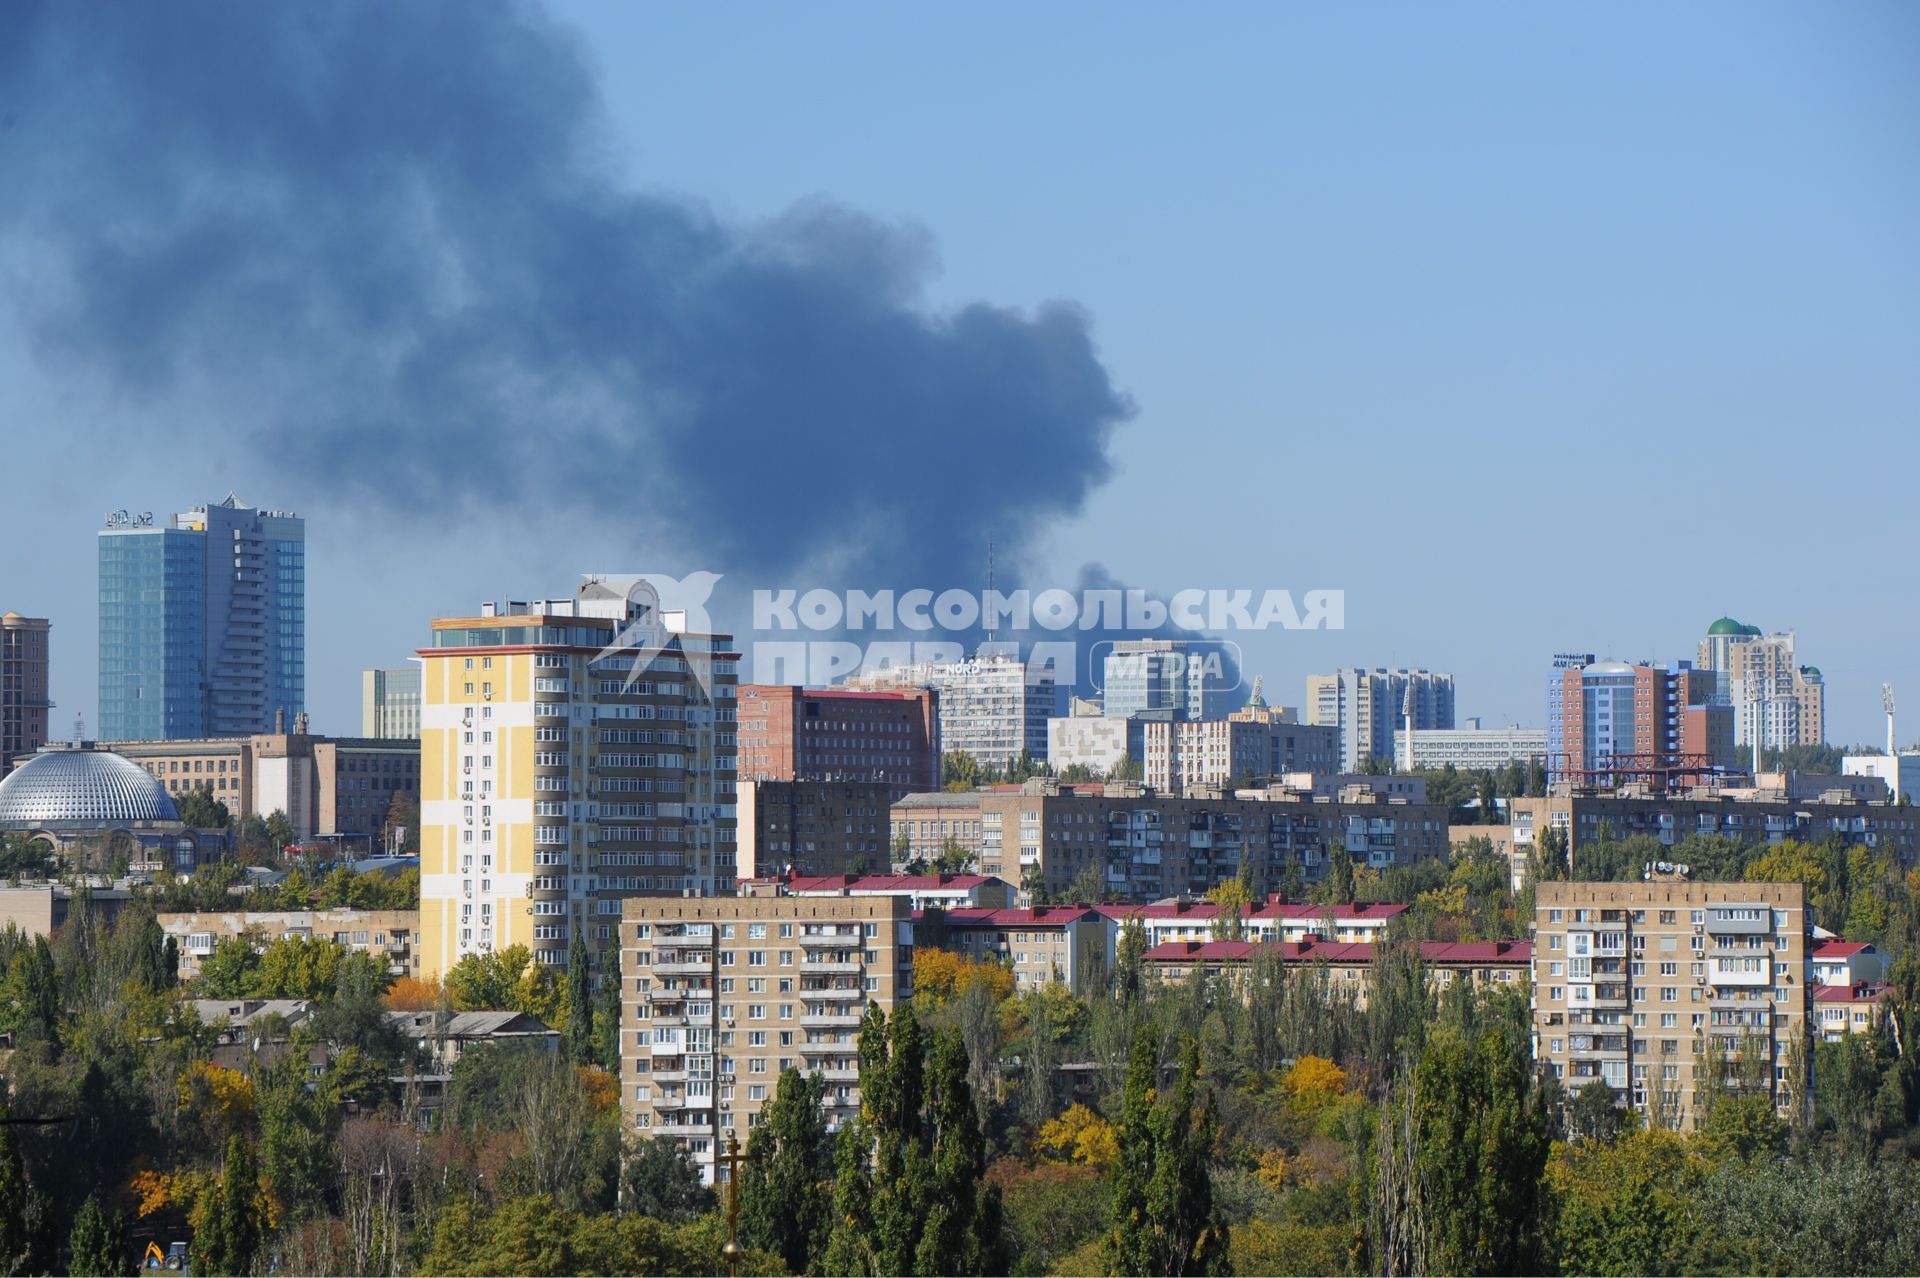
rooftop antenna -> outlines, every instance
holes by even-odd
[[[1882,701],[1887,723],[1887,754],[1891,757],[1896,756],[1895,737],[1895,700],[1892,684],[1882,683]]]

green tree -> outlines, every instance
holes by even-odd
[[[566,1001],[568,1012],[565,1028],[565,1041],[568,1058],[579,1066],[593,1063],[592,1008],[589,961],[586,945],[579,924],[575,922],[571,931],[567,968]]]
[[[522,979],[531,962],[531,952],[523,945],[513,945],[492,953],[465,955],[448,970],[443,985],[455,1011],[514,1009],[519,998]]]
[[[1453,1025],[1433,1026],[1417,1063],[1404,1070],[1394,1098],[1381,1111],[1378,1141],[1379,1155],[1370,1228],[1376,1266],[1390,1273],[1508,1274],[1539,1272],[1542,1174],[1551,1145],[1544,1113],[1532,1089],[1529,1050],[1523,1036],[1507,1025],[1494,1025],[1472,1043]]]
[[[267,839],[273,851],[282,852],[295,841],[295,832],[285,812],[280,810],[275,810],[266,817],[265,824],[265,831]]]
[[[1559,1272],[1578,1274],[1666,1274],[1698,1271],[1705,1267],[1695,1257],[1704,1223],[1696,1220],[1694,1208],[1704,1163],[1690,1152],[1686,1140],[1673,1132],[1655,1129],[1626,1132],[1611,1144],[1591,1140],[1561,1150],[1545,1173],[1555,1206],[1549,1255]]]
[[[123,1221],[117,1214],[109,1218],[96,1195],[89,1194],[76,1213],[69,1239],[70,1258],[68,1272],[76,1278],[110,1278],[135,1272]]]
[[[1199,1058],[1197,1045],[1190,1040],[1184,1045],[1173,1089],[1162,1097],[1158,1089],[1159,1040],[1156,1031],[1145,1027],[1135,1034],[1118,1132],[1119,1155],[1109,1174],[1111,1231],[1104,1246],[1109,1272],[1121,1275],[1225,1274],[1228,1270],[1229,1231],[1215,1209],[1208,1163],[1220,1129],[1210,1102],[1194,1113]]]
[[[237,1133],[229,1139],[221,1179],[203,1193],[192,1214],[194,1234],[189,1253],[195,1273],[207,1275],[244,1275],[252,1272],[261,1252],[267,1210],[253,1147]]]
[[[238,999],[252,996],[255,985],[255,976],[260,964],[260,955],[255,951],[251,935],[223,937],[201,963],[194,983],[196,996],[215,999]]]
[[[1316,901],[1332,904],[1348,903],[1355,899],[1356,887],[1354,868],[1351,856],[1342,845],[1334,844],[1327,849],[1327,868],[1315,896]]]
[[[333,1086],[308,1087],[305,1052],[288,1052],[258,1076],[255,1091],[266,1179],[286,1218],[299,1220],[327,1214],[329,1194],[339,1175],[333,1142],[342,1118],[339,1095]],[[248,1146],[246,1155],[250,1165],[255,1152]],[[230,1166],[234,1148],[230,1140],[228,1152]]]
[[[716,1192],[702,1183],[699,1170],[686,1150],[671,1139],[641,1139],[634,1143],[621,1172],[621,1209],[670,1223],[686,1222],[716,1208]]]
[[[818,1074],[803,1076],[790,1068],[781,1074],[775,1093],[749,1137],[740,1184],[741,1237],[745,1243],[779,1255],[791,1274],[819,1272],[831,1230],[832,1139],[825,1128],[823,1102],[825,1083]]]
[[[28,1181],[13,1126],[0,1123],[0,1272],[15,1274],[32,1271],[27,1268],[33,1248],[34,1204],[35,1192]],[[0,1094],[0,1118],[6,1117],[4,1096]]]
[[[227,805],[217,800],[210,785],[203,784],[176,796],[176,807],[180,820],[190,828],[212,830],[226,830],[231,822],[231,815]]]
[[[617,946],[608,946],[604,952],[601,984],[592,1013],[593,1062],[608,1073],[618,1076],[621,1070],[620,1033],[622,1020],[621,977]]]

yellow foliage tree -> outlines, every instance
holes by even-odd
[[[1076,1103],[1059,1116],[1043,1124],[1035,1140],[1035,1148],[1047,1161],[1059,1163],[1077,1163],[1102,1168],[1113,1162],[1118,1154],[1116,1130],[1111,1123],[1084,1105]]]
[[[1290,1171],[1289,1161],[1284,1151],[1279,1149],[1269,1149],[1261,1153],[1255,1169],[1255,1175],[1258,1180],[1277,1192],[1282,1189]]]
[[[997,962],[975,960],[943,949],[916,949],[913,960],[915,997],[926,1007],[937,1007],[965,992],[977,983],[984,984],[997,1003],[1012,996],[1015,982],[1012,970]]]
[[[177,1082],[177,1107],[184,1122],[196,1126],[203,1135],[208,1153],[222,1150],[230,1136],[249,1128],[255,1117],[254,1082],[243,1073],[204,1061],[194,1061],[183,1070]]]
[[[1347,1073],[1332,1061],[1315,1055],[1304,1055],[1282,1077],[1282,1083],[1296,1103],[1311,1108],[1316,1108],[1344,1094],[1347,1086]]]
[[[396,1011],[415,1012],[432,1011],[439,1007],[443,997],[443,987],[436,976],[424,980],[410,976],[402,976],[396,980],[386,993],[385,1000],[389,1009]]]
[[[591,1103],[601,1112],[610,1112],[619,1105],[619,1084],[615,1076],[596,1066],[583,1066],[578,1068],[578,1077]]]

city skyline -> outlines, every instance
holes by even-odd
[[[1913,463],[1920,256],[1908,127],[1916,90],[1894,50],[1912,47],[1914,13],[1897,5],[1829,12],[1698,10],[1457,18],[1397,10],[1399,38],[1382,45],[1362,15],[1234,10],[1192,48],[1172,49],[1144,11],[1118,10],[1094,30],[1069,13],[1032,15],[1028,42],[1005,48],[988,22],[928,14],[941,39],[908,39],[899,16],[852,24],[804,67],[789,60],[795,17],[722,33],[718,16],[571,5],[468,37],[530,42],[522,88],[459,80],[502,123],[599,146],[547,194],[564,205],[645,192],[703,243],[792,252],[885,301],[894,337],[942,351],[980,302],[1018,349],[1058,342],[1085,395],[1052,417],[1023,389],[1005,406],[1057,449],[1017,455],[1013,437],[891,397],[839,406],[808,381],[779,382],[792,407],[735,443],[733,465],[671,431],[649,452],[669,490],[622,504],[575,469],[552,472],[584,499],[524,520],[483,495],[541,472],[535,433],[483,438],[449,471],[434,441],[458,425],[398,393],[332,325],[301,353],[250,338],[264,373],[229,385],[201,353],[237,325],[272,334],[243,287],[221,290],[206,313],[119,292],[64,310],[55,291],[21,293],[0,316],[0,406],[35,551],[10,565],[0,606],[54,621],[52,735],[98,721],[90,534],[104,509],[169,509],[182,495],[238,491],[311,518],[307,702],[318,728],[353,731],[360,669],[399,665],[471,597],[547,590],[583,560],[614,570],[724,573],[716,622],[747,637],[733,589],[798,584],[982,586],[992,537],[1002,583],[1073,586],[1087,566],[1159,592],[1224,582],[1347,591],[1345,631],[1264,636],[1246,645],[1246,669],[1285,689],[1318,669],[1419,664],[1456,673],[1464,716],[1539,726],[1544,661],[1569,645],[1625,661],[1686,659],[1717,615],[1789,630],[1827,677],[1829,741],[1880,742],[1879,684],[1920,688],[1920,660],[1895,641],[1914,620],[1883,584],[1920,538],[1892,518]],[[44,280],[131,245],[28,180],[0,208],[0,255]],[[3,144],[30,178],[62,148],[95,142],[103,163],[137,142],[28,58],[29,99]],[[306,190],[321,157],[265,132],[256,162],[185,126],[195,177],[227,191]],[[1207,501],[1211,520],[1175,529],[1138,515],[1175,493],[1227,495],[1257,485],[1290,511],[1281,536],[1262,517],[1267,501]],[[433,158],[430,118],[388,140],[378,158],[449,194],[472,189]],[[67,198],[166,204],[177,173],[75,174]],[[159,95],[185,120],[217,108],[159,63],[124,79],[131,119]],[[262,287],[300,280],[334,245],[262,246]],[[407,351],[452,347],[443,315],[408,313],[380,337]],[[889,474],[935,464],[951,493],[918,520]],[[1654,572],[1630,569],[1656,521],[1697,546]],[[554,404],[488,381],[512,421],[551,420]],[[484,280],[558,327],[559,276],[527,294]],[[792,446],[840,407],[857,426],[836,447]],[[1632,480],[1639,463],[1696,477],[1685,499]],[[418,246],[375,221],[351,223],[371,255]],[[1015,87],[956,118],[970,76]],[[1349,489],[1314,481],[1348,466],[1357,444],[1369,460]],[[1197,56],[1218,66],[1192,94],[1170,94]],[[753,91],[721,99],[702,78],[716,65]],[[751,519],[689,519],[730,494]],[[1795,501],[1770,508],[1752,495],[1779,492],[1791,457]],[[269,103],[271,87],[242,75],[229,92]],[[456,260],[494,245],[468,235],[445,246]],[[427,39],[437,19],[425,11],[395,36]],[[767,369],[785,357],[777,333],[758,335]],[[379,77],[354,87],[372,103],[398,89]],[[790,452],[809,452],[806,484],[793,484]],[[343,312],[375,296],[328,292]]]

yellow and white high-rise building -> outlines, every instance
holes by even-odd
[[[738,658],[729,636],[688,632],[684,615],[662,610],[658,594],[644,581],[589,578],[571,598],[483,605],[478,616],[435,619],[430,647],[422,649],[421,759],[422,857],[420,975],[441,975],[463,957],[525,944],[540,964],[564,965],[574,924],[596,953],[614,939],[624,897],[730,894],[735,882],[735,721]]]

